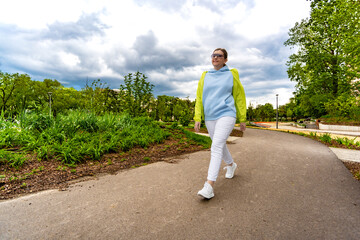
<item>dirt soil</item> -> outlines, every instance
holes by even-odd
[[[344,164],[351,173],[353,174],[354,178],[360,181],[360,163],[354,162],[344,162]]]
[[[343,144],[338,143],[336,140],[332,139],[330,143],[323,142],[318,139],[314,139],[328,146],[329,147],[341,148],[345,149],[360,150],[360,146],[354,145],[349,146],[349,147]]]

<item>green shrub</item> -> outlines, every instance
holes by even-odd
[[[133,118],[128,115],[123,115],[111,113],[99,116],[83,111],[68,111],[67,114],[59,114],[53,118],[43,114],[37,115],[33,113],[23,113],[21,120],[21,128],[16,124],[12,124],[2,121],[0,123],[0,147],[5,148],[17,146],[24,150],[36,153],[38,160],[48,160],[54,158],[60,161],[64,164],[71,165],[77,164],[87,159],[97,160],[101,158],[104,154],[121,150],[127,151],[136,146],[146,148],[154,143],[161,143],[171,135],[168,129],[160,126],[160,124],[147,117],[139,117]],[[6,151],[2,151],[2,157],[1,164],[10,164],[13,166],[19,166],[26,160],[18,153],[11,155]],[[183,129],[174,122],[173,127],[177,129]]]
[[[3,150],[5,149],[0,149],[0,165],[10,165],[8,166],[17,168],[23,165],[24,163],[27,159],[26,154],[22,153],[17,153],[9,151]]]
[[[180,124],[185,127],[188,126],[192,118],[189,111],[184,111],[181,115],[179,121],[180,119]]]
[[[331,135],[327,133],[325,134],[324,134],[320,136],[319,137],[320,140],[326,143],[329,143],[329,145],[332,141]]]
[[[360,104],[358,100],[357,100],[355,96],[344,94],[345,95],[341,95],[335,99],[325,103],[325,108],[328,114],[328,116],[338,119],[342,119],[342,121],[360,119]]]
[[[33,151],[37,154],[37,158],[40,160],[48,160],[53,156],[52,147],[48,145],[43,145],[45,146],[41,146],[34,150],[36,151]]]
[[[7,128],[0,130],[0,148],[12,147],[18,144],[17,143],[17,142],[19,131],[18,129],[11,127],[9,128]]]
[[[93,114],[88,114],[86,115],[81,117],[77,122],[78,128],[77,130],[81,130],[86,131],[91,133],[94,132],[98,132],[96,131],[100,128],[99,127],[97,124],[97,117]]]
[[[22,128],[26,128],[37,131],[41,132],[45,130],[50,127],[54,123],[53,119],[50,115],[46,114],[43,114],[29,113],[24,115],[23,115],[21,119],[21,126]]]

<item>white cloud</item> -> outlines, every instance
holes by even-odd
[[[1,9],[0,22],[10,24],[14,24],[20,28],[35,29],[40,29],[45,28],[47,24],[50,24],[56,21],[66,22],[71,21],[76,21],[79,17],[86,9],[87,3],[92,1],[76,0],[78,1],[65,0],[59,1],[37,0],[28,1],[24,0],[14,0],[1,3]],[[89,12],[93,10],[88,8]]]
[[[276,0],[271,1],[265,0],[255,0],[255,7],[249,10],[246,15],[239,24],[239,28],[236,29],[238,34],[245,34],[246,38],[253,39],[263,38],[272,35],[280,33],[284,28],[288,28],[293,26],[295,22],[308,16],[309,3],[302,1]]]
[[[66,65],[70,67],[76,67],[80,62],[80,60],[78,56],[71,53],[61,52],[59,52],[59,56],[62,62]]]
[[[281,102],[286,103],[294,88],[294,84],[287,79],[285,63],[291,51],[283,46],[289,28],[309,14],[309,2],[302,0],[253,0],[181,0],[177,1],[141,0],[102,0],[53,1],[41,0],[12,0],[1,3],[0,28],[0,71],[25,72],[37,80],[48,78],[56,79],[71,86],[82,87],[84,78],[95,79],[105,79],[113,88],[117,88],[126,74],[138,70],[146,74],[155,86],[154,95],[168,95],[194,98],[198,81],[203,71],[211,68],[210,55],[212,50],[218,47],[226,47],[229,53],[229,66],[238,68],[243,85],[249,94],[248,100],[264,103],[272,101],[276,92],[281,96]]]

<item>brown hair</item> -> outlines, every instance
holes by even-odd
[[[227,49],[222,48],[218,48],[213,51],[214,52],[219,50],[222,51],[224,55],[224,59],[227,59],[228,55],[227,51],[225,50]]]

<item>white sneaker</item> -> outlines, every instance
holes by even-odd
[[[214,194],[212,186],[207,182],[205,182],[203,189],[201,189],[198,193],[198,195],[203,197],[207,199],[209,199],[215,196],[214,195]]]
[[[228,170],[227,171],[225,177],[226,178],[233,178],[235,170],[236,170],[237,166],[237,165],[234,161],[232,165],[233,166],[227,166],[223,168]]]

